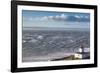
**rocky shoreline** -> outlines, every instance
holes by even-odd
[[[80,53],[77,52],[77,53],[71,55],[66,57],[55,59],[54,59],[50,61],[54,61],[65,60],[79,60],[86,59],[90,59],[90,52]],[[83,57],[80,58],[81,55]],[[75,56],[76,54],[77,56],[77,57]],[[78,57],[78,56],[79,56],[80,57]]]

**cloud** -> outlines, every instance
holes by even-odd
[[[76,21],[81,22],[89,22],[90,20],[89,16],[83,15],[71,15],[70,17],[69,15],[67,21],[73,21],[76,22],[74,21],[78,22]]]
[[[68,17],[64,14],[60,14],[62,15],[49,16],[45,16],[37,18],[34,19],[42,21],[47,20],[55,20],[53,21],[57,20],[61,20],[61,21],[66,19]]]
[[[48,17],[46,16],[42,17],[41,16],[40,20],[48,20]]]
[[[32,18],[32,17],[27,18],[29,22],[30,21],[64,21],[69,22],[67,21],[71,22],[69,21],[74,22],[89,22],[90,21],[90,17],[86,15],[77,15],[79,14],[71,15],[66,15],[62,13],[63,14],[52,16],[45,16]]]
[[[76,18],[80,18],[80,19],[84,18],[89,19],[89,16],[85,15],[86,16],[80,15],[75,15]]]
[[[68,17],[64,14],[60,14],[62,15],[57,15],[56,14],[55,19],[62,19],[62,20],[67,18]]]
[[[81,16],[77,15],[74,16],[77,18],[81,18]]]

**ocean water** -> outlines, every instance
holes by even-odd
[[[80,47],[81,47],[82,44],[84,48],[90,48],[90,30],[88,29],[78,29],[80,28],[74,29],[62,29],[58,30],[57,28],[56,30],[54,29],[49,30],[51,29],[46,30],[48,29],[42,29],[38,30],[31,28],[23,28],[22,33],[23,37],[22,35],[22,62],[35,62],[39,61],[37,62],[44,61],[50,61],[54,59],[65,57],[75,53],[76,52],[78,52]]]

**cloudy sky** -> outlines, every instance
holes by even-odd
[[[38,11],[26,10],[22,10],[22,19],[23,25],[22,23],[23,27],[45,27],[60,28],[90,28],[90,14],[88,13],[82,13],[68,12],[52,12],[48,11],[50,12],[46,11]]]

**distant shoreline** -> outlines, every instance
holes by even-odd
[[[46,30],[51,31],[58,31],[56,30],[61,31],[70,30],[83,31],[90,31],[90,28],[55,28],[43,27],[23,27],[22,30],[39,30],[37,31],[41,30],[40,31],[44,30],[48,31]]]

